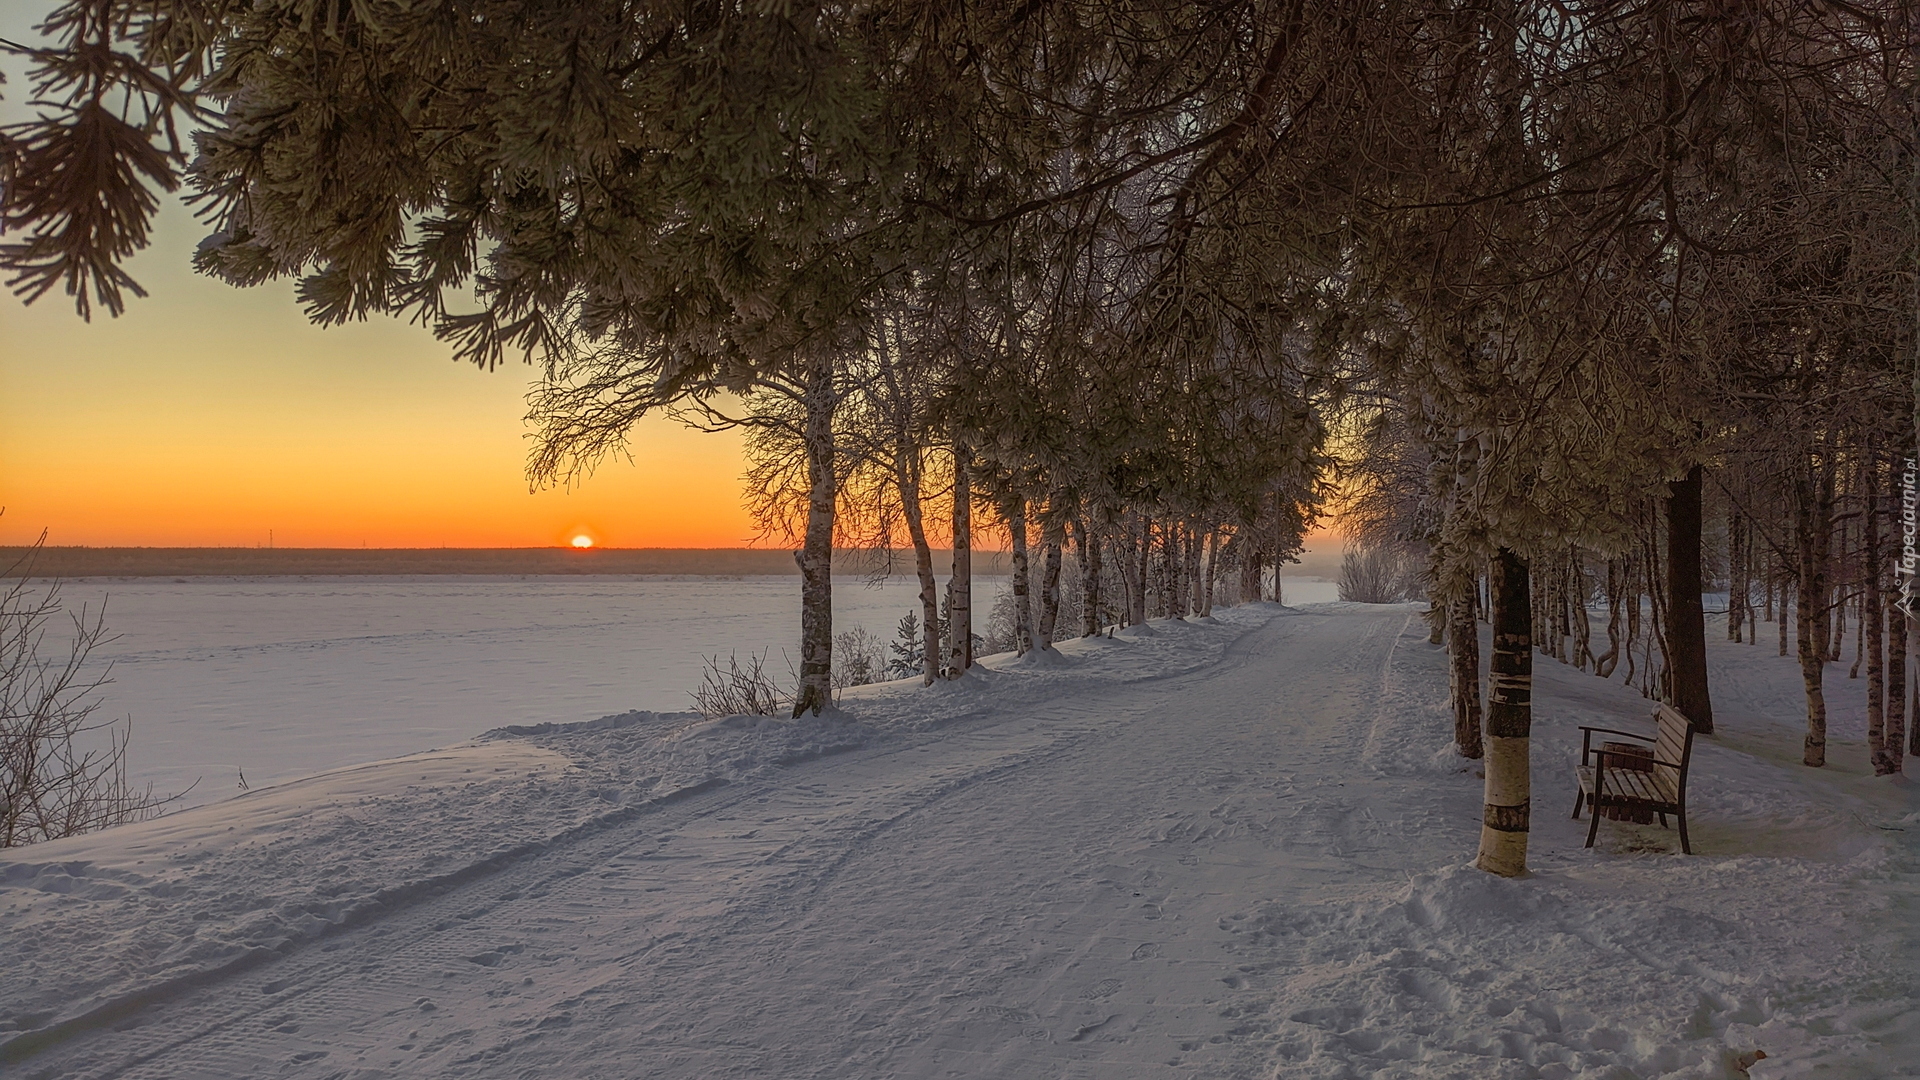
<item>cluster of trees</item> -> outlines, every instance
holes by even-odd
[[[1792,580],[1801,619],[1824,620],[1836,593],[1838,491],[1860,492],[1912,443],[1915,28],[1911,6],[1885,0],[1160,0],[750,4],[706,1],[67,0],[46,24],[55,46],[33,54],[42,116],[6,131],[1,258],[28,297],[63,286],[84,312],[136,288],[117,262],[144,242],[157,191],[189,177],[212,228],[197,265],[239,285],[290,275],[316,321],[391,313],[425,321],[463,358],[488,368],[515,354],[538,362],[536,479],[567,479],[621,448],[630,425],[652,410],[752,429],[767,515],[800,535],[804,602],[800,712],[827,704],[832,666],[829,557],[837,536],[902,529],[916,553],[927,633],[943,623],[926,537],[950,532],[956,553],[942,640],[926,640],[923,677],[966,671],[973,618],[966,553],[977,528],[1007,528],[1021,579],[1037,534],[1044,625],[1066,548],[1121,572],[1125,618],[1141,618],[1156,573],[1162,610],[1188,609],[1215,561],[1248,574],[1291,553],[1334,458],[1348,459],[1383,539],[1425,552],[1436,620],[1470,631],[1475,581],[1487,579],[1494,634],[1489,705],[1470,742],[1488,756],[1481,866],[1506,874],[1525,869],[1533,612],[1577,591],[1583,565],[1605,558],[1623,595],[1661,577],[1662,692],[1707,726],[1697,581],[1702,490],[1739,492],[1747,564]],[[1479,695],[1475,635],[1454,633],[1462,706]],[[1665,523],[1663,572],[1644,546]],[[1021,638],[1043,648],[1058,627],[1034,625]]]

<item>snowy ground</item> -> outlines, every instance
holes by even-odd
[[[326,773],[136,826],[0,855],[0,1068],[8,1077],[1017,1077],[1736,1078],[1736,1055],[1766,1050],[1753,1078],[1920,1076],[1920,1010],[1915,1001],[1919,814],[1909,788],[1871,779],[1846,700],[1824,772],[1799,767],[1795,669],[1768,648],[1714,644],[1721,730],[1696,750],[1692,858],[1676,855],[1671,831],[1605,822],[1597,851],[1567,814],[1576,723],[1647,726],[1637,693],[1539,659],[1533,876],[1507,882],[1465,868],[1477,834],[1480,781],[1446,749],[1445,666],[1411,608],[1329,604],[1294,610],[1254,604],[1197,624],[1159,622],[1111,640],[1073,643],[1056,663],[993,661],[979,676],[928,691],[898,683],[855,691],[841,716],[797,723],[634,713],[591,724],[512,731],[426,754]]]
[[[99,653],[116,664],[103,711],[134,720],[135,780],[174,793],[197,783],[190,804],[236,792],[242,775],[252,785],[305,776],[323,769],[442,747],[501,725],[583,720],[629,709],[678,710],[690,707],[688,692],[699,684],[703,657],[767,653],[771,670],[786,673],[783,649],[794,656],[799,596],[798,578],[520,577],[230,578],[83,580],[65,586],[69,602],[108,602],[108,625],[118,637]],[[918,608],[917,582],[894,577],[873,588],[848,578],[836,590],[836,624],[891,638],[900,615]]]
[[[66,584],[70,605],[106,603],[113,638],[97,655],[115,664],[102,712],[134,719],[133,780],[164,794],[188,790],[185,806],[226,798],[245,782],[255,786],[310,775],[321,770],[446,746],[500,726],[579,721],[626,710],[674,711],[688,708],[707,656],[765,654],[769,670],[786,677],[789,656],[797,666],[798,578],[792,577],[441,577],[89,579]],[[843,576],[835,589],[835,625],[891,640],[902,615],[919,609],[918,581],[897,576],[874,583]],[[1289,601],[1334,599],[1332,583],[1286,579]],[[977,586],[988,611],[1006,580],[983,577]]]

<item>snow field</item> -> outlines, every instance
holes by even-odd
[[[69,604],[105,604],[113,639],[96,655],[114,663],[113,682],[105,688],[102,716],[131,716],[133,780],[165,794],[192,788],[188,806],[232,794],[242,776],[254,786],[311,775],[322,770],[449,745],[494,727],[577,720],[636,709],[672,712],[689,708],[706,657],[766,653],[768,669],[786,677],[785,651],[797,666],[797,577],[439,577],[88,579],[65,583]],[[918,608],[917,583],[895,576],[870,587],[855,576],[835,590],[836,624],[891,638],[900,615]]]
[[[1797,767],[1796,702],[1769,685],[1788,661],[1714,643],[1721,736],[1696,743],[1692,859],[1675,855],[1672,831],[1603,821],[1597,850],[1582,850],[1587,823],[1568,820],[1578,723],[1647,728],[1639,695],[1537,656],[1533,877],[1507,882],[1466,868],[1478,831],[1479,780],[1448,748],[1444,658],[1410,608],[1329,603],[1300,611],[1253,604],[1196,624],[1162,623],[1067,647],[1051,662],[998,657],[958,684],[859,687],[823,722],[633,713],[585,724],[509,729],[443,751],[322,774],[152,822],[0,855],[0,949],[20,958],[0,995],[0,1062],[24,1076],[1097,1076],[1726,1078],[1740,1053],[1767,1050],[1752,1077],[1915,1075],[1911,849],[1920,822],[1906,790],[1862,776],[1865,751],[1837,737],[1825,773]]]

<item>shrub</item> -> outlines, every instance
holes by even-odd
[[[1338,586],[1340,600],[1367,603],[1396,603],[1421,598],[1422,592],[1417,575],[1408,559],[1399,551],[1388,545],[1348,547],[1343,554]]]
[[[155,815],[167,799],[156,798],[150,788],[135,790],[126,778],[131,719],[95,721],[100,705],[98,691],[110,681],[111,665],[94,663],[92,651],[108,640],[103,610],[67,612],[57,580],[37,584],[30,579],[34,559],[45,536],[0,576],[0,847],[14,847],[78,834]],[[42,655],[48,625],[64,614],[71,620],[72,634],[62,658]]]
[[[764,669],[764,654],[751,654],[747,663],[743,666],[735,655],[731,655],[724,671],[719,664],[717,656],[705,658],[701,686],[690,693],[698,710],[708,718],[741,715],[775,716],[794,698],[791,693],[783,694],[773,676]]]

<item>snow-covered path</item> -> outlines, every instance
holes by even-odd
[[[949,690],[882,693],[871,704],[950,697],[944,725],[769,769],[595,820],[546,845],[177,991],[103,1011],[23,1060],[23,1075],[53,1077],[994,1077],[1329,1076],[1512,1078],[1718,1076],[1742,1044],[1801,1051],[1825,1038],[1829,1061],[1875,1058],[1872,1041],[1840,1033],[1805,980],[1844,959],[1854,979],[1882,978],[1884,1002],[1861,1024],[1906,1022],[1914,1004],[1851,950],[1845,919],[1873,909],[1848,889],[1860,870],[1815,860],[1615,858],[1577,848],[1584,831],[1563,819],[1557,768],[1536,768],[1537,876],[1511,883],[1461,868],[1477,834],[1478,783],[1434,749],[1434,655],[1409,609],[1330,605],[1305,612],[1239,613],[1244,629],[1160,625],[1160,645],[1215,633],[1225,652],[1132,681],[1074,675],[1100,666],[1097,652],[1050,671],[1016,667]],[[1695,828],[1704,849],[1735,835],[1711,818]],[[1791,897],[1752,884],[1789,865]],[[1630,852],[1650,834],[1625,828]]]

